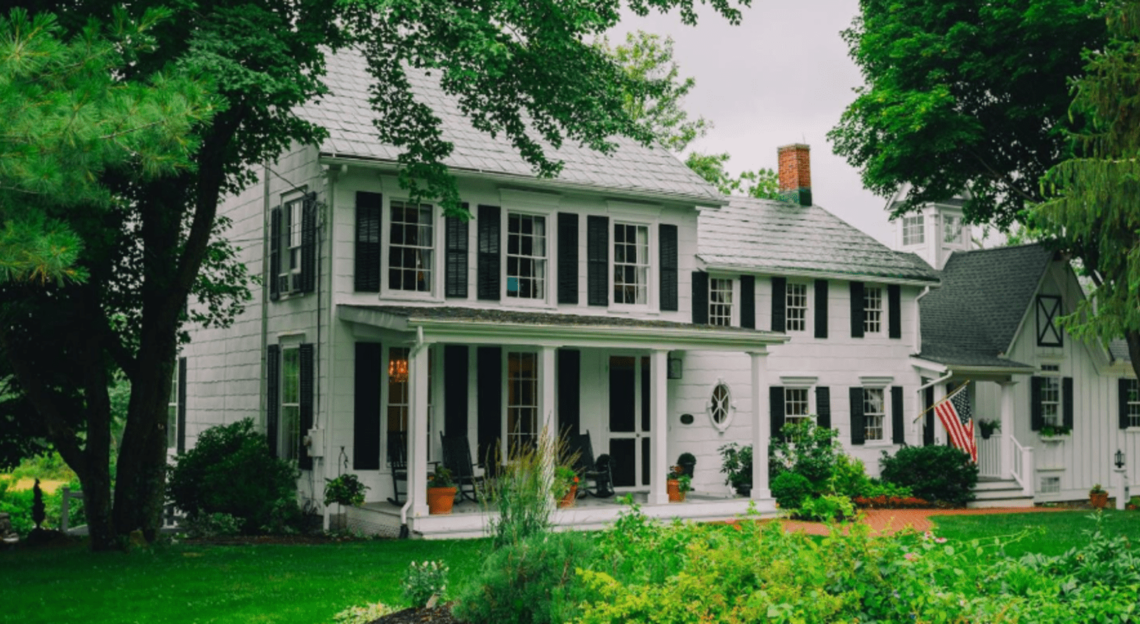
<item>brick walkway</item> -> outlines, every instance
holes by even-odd
[[[908,527],[920,532],[928,531],[934,526],[930,517],[949,515],[979,515],[1065,511],[1066,509],[1033,507],[1029,508],[956,509],[863,510],[863,523],[869,525],[877,532],[892,533]],[[827,526],[821,523],[790,520],[780,520],[789,531],[802,531],[812,535],[825,535],[829,532]]]

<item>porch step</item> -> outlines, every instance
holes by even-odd
[[[994,480],[979,481],[973,491],[976,499],[968,504],[968,508],[993,508],[1010,507],[1021,508],[1034,506],[1033,497],[1025,495],[1022,487],[1014,480]]]

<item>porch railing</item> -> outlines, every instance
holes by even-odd
[[[63,533],[84,534],[87,525],[82,525],[78,527],[70,527],[70,510],[73,499],[83,503],[83,491],[73,491],[67,486],[63,486],[61,494],[61,509],[60,528]],[[176,509],[173,502],[167,502],[164,507],[162,531],[172,532],[178,528],[183,516],[180,511]],[[112,489],[111,494],[112,501],[115,494]]]
[[[995,433],[988,439],[984,439],[979,436],[977,442],[979,476],[983,477],[1000,478],[1002,471],[1002,456],[1003,436]]]
[[[1024,447],[1018,442],[1016,438],[1011,437],[1013,450],[1012,465],[1012,474],[1017,483],[1022,486],[1025,496],[1034,496],[1034,490],[1033,477],[1035,473],[1033,447]]]

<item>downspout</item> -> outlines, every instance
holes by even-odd
[[[916,321],[914,333],[915,342],[914,346],[916,353],[921,353],[922,348],[921,339],[921,313],[920,302],[922,298],[929,294],[931,288],[928,284],[921,293],[915,298],[915,307],[916,311],[915,318]]]
[[[271,211],[269,171],[268,161],[262,163],[263,169],[263,246],[262,250],[263,270],[263,282],[261,292],[261,306],[260,333],[261,341],[259,363],[260,361],[259,390],[260,404],[259,425],[264,429],[267,425],[267,376],[266,372],[268,339],[268,307],[269,303],[268,294],[271,280],[269,251],[270,247],[270,220],[269,216]]]
[[[412,503],[413,493],[409,487],[408,496],[405,503],[401,509],[401,525],[399,539],[407,539],[409,536],[409,531],[407,523],[407,513]],[[416,341],[409,355],[409,362],[411,362],[418,353],[425,347],[423,327],[417,327]]]

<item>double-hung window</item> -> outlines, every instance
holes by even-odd
[[[807,300],[807,285],[800,283],[787,283],[786,288],[786,331],[805,331],[807,326],[806,322],[808,305]]]
[[[811,419],[809,400],[809,388],[784,388],[785,412],[785,425],[797,424]]]
[[[649,227],[644,225],[617,223],[614,226],[614,283],[613,292],[615,304],[628,305],[647,305],[649,296]]]
[[[538,354],[531,352],[508,352],[507,357],[507,432],[508,452],[524,447],[534,445],[538,435]]]
[[[426,293],[432,292],[435,238],[434,217],[433,207],[425,204],[417,205],[394,199],[391,203],[391,223],[389,239],[388,262],[389,289],[396,291],[402,291]]]
[[[925,242],[924,229],[924,215],[920,215],[907,216],[903,217],[903,245],[910,245],[921,244]]]
[[[716,326],[731,326],[732,322],[733,300],[733,279],[709,278],[709,324]]]
[[[864,412],[865,440],[884,440],[885,404],[885,388],[864,388],[863,394],[864,406]]]
[[[281,229],[280,262],[280,271],[277,277],[280,291],[286,293],[297,289],[298,285],[294,283],[302,268],[302,242],[304,197],[299,197],[285,203],[281,212],[283,221]]]
[[[1043,425],[1057,427],[1062,426],[1061,397],[1061,382],[1058,365],[1041,365],[1041,371],[1046,374],[1041,377],[1040,392],[1040,397],[1042,420]]]
[[[512,213],[508,214],[508,224],[506,258],[506,296],[512,298],[541,300],[546,298],[547,243],[546,220],[545,216]]]
[[[178,385],[179,379],[179,366],[175,365],[173,375],[170,395],[168,400],[167,449],[173,449],[177,447],[178,433],[178,405],[179,389]]]
[[[280,458],[289,461],[295,461],[299,459],[300,444],[300,350],[298,345],[282,348],[281,385],[281,406],[278,448]]]
[[[944,230],[944,243],[958,243],[962,242],[963,227],[962,218],[953,216],[946,215],[943,220]]]
[[[880,287],[875,287],[867,286],[864,292],[864,332],[870,334],[881,333],[882,329],[883,311],[883,289]]]
[[[1140,427],[1140,384],[1135,378],[1129,381],[1127,392],[1127,405],[1128,427]]]

